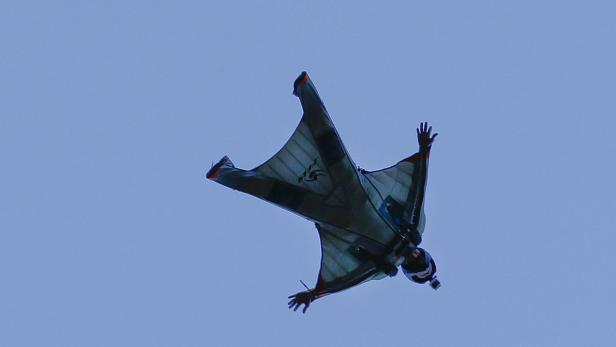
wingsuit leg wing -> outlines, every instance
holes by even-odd
[[[304,112],[300,123],[291,137],[279,152],[263,164],[251,170],[237,169],[228,157],[222,158],[207,174],[207,178],[229,187],[263,199],[314,221],[345,227],[351,223],[354,209],[365,202],[366,198],[353,162],[346,150],[308,74],[304,72],[295,80],[293,93],[299,98]]]

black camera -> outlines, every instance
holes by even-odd
[[[435,278],[433,278],[430,282],[430,286],[435,290],[438,290],[436,289],[440,288],[441,284],[439,280]]]

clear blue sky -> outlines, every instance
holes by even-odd
[[[0,346],[342,346],[580,346],[614,346],[616,207],[615,168],[616,90],[616,6],[613,1],[564,1],[400,1],[377,5],[373,2],[285,1],[13,1],[0,4]],[[287,296],[302,289],[298,279],[314,285],[320,261],[319,239],[312,224],[272,205],[205,180],[210,164],[227,153],[239,167],[252,168],[267,159],[288,139],[302,115],[298,100],[291,95],[293,79],[303,70],[309,71],[355,163],[371,171],[388,166],[416,151],[415,126],[427,119],[439,133],[431,159],[426,206],[427,224],[423,242],[437,260],[443,287],[438,291],[412,284],[402,276],[373,282],[317,301],[305,316],[286,310]]]

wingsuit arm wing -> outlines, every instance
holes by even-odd
[[[426,123],[421,123],[417,131],[420,151],[392,166],[384,169],[370,172],[362,171],[368,195],[375,205],[381,206],[379,212],[400,229],[410,228],[417,231],[417,238],[413,242],[416,246],[420,243],[425,224],[425,216],[423,212],[423,205],[426,187],[429,156],[432,142],[437,134],[430,136],[431,126],[429,129]]]
[[[300,292],[290,296],[289,307],[295,310],[304,305],[303,313],[313,301],[324,296],[345,290],[370,280],[379,279],[389,276],[394,276],[397,272],[396,266],[386,262],[385,255],[388,249],[387,245],[358,233],[328,225],[315,224],[321,240],[321,263],[318,278],[315,288]]]
[[[410,223],[413,228],[418,229],[423,215],[423,207],[427,178],[428,160],[432,144],[438,132],[431,136],[432,127],[426,123],[420,123],[420,127],[416,129],[420,150],[417,154],[415,159],[417,167],[414,182],[415,182],[409,191],[409,195],[407,199],[407,204],[404,209],[410,211]]]

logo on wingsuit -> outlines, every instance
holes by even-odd
[[[315,158],[312,164],[311,164],[304,170],[303,174],[298,177],[298,183],[301,183],[302,181],[306,182],[310,182],[315,181],[317,180],[319,176],[325,176],[325,171],[320,169],[316,166],[317,162],[317,159]]]

